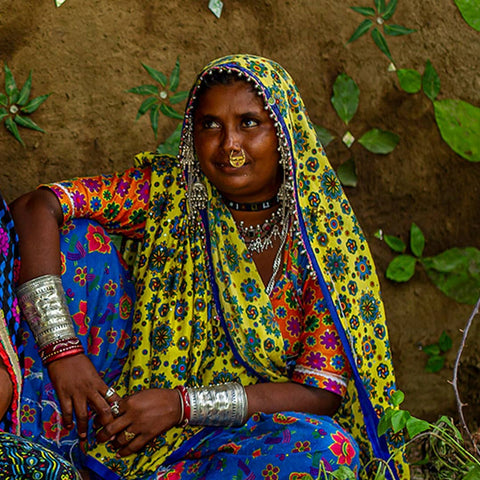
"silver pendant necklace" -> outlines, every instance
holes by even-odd
[[[281,238],[285,220],[282,216],[281,208],[277,210],[261,224],[245,226],[245,223],[242,221],[237,224],[237,227],[240,235],[244,241],[250,253],[261,253],[273,246],[274,239]]]

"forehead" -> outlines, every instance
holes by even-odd
[[[262,97],[258,95],[249,83],[241,81],[237,81],[226,85],[220,84],[212,86],[203,91],[200,90],[197,106],[195,110],[195,114],[207,114],[235,112],[238,113],[252,111],[264,111],[264,102]]]

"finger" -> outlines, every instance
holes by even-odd
[[[86,398],[74,398],[74,405],[76,421],[77,431],[80,438],[82,439],[86,438],[87,434],[88,422],[88,407]]]
[[[63,426],[69,430],[71,430],[74,428],[73,415],[73,407],[71,397],[58,393],[58,397],[62,414],[62,422]]]
[[[92,407],[95,411],[97,415],[97,420],[101,425],[105,425],[113,420],[114,416],[112,413],[112,406],[115,402],[119,403],[122,398],[115,394],[111,399],[110,403],[106,401],[103,395],[97,391],[92,397],[90,401]]]
[[[148,442],[148,438],[147,438],[141,434],[139,434],[131,441],[117,452],[117,457],[124,457],[132,454],[137,452],[144,447],[147,442]]]
[[[104,443],[108,441],[115,441],[117,435],[125,429],[130,425],[129,421],[123,417],[119,417],[107,425],[103,427],[96,433],[96,437],[99,442]]]

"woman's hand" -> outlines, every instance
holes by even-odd
[[[106,421],[111,415],[110,407],[104,396],[108,388],[87,356],[84,353],[56,360],[47,365],[47,369],[59,399],[64,427],[70,429],[74,428],[73,415],[75,411],[77,431],[81,439],[86,437],[88,418],[88,404],[96,412],[100,419]]]
[[[5,414],[10,406],[12,400],[13,394],[13,384],[9,374],[6,367],[0,358],[0,419],[2,419]]]
[[[97,434],[97,440],[102,443],[111,440],[118,450],[119,456],[126,456],[138,451],[154,438],[179,423],[181,411],[180,398],[177,391],[169,389],[148,389],[124,398],[116,395],[110,399],[111,403],[118,400],[120,415],[108,423],[99,422],[104,426]]]

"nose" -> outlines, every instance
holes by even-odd
[[[239,151],[241,148],[241,136],[237,129],[233,126],[225,126],[224,130],[223,147],[226,153],[230,153],[232,151]]]

